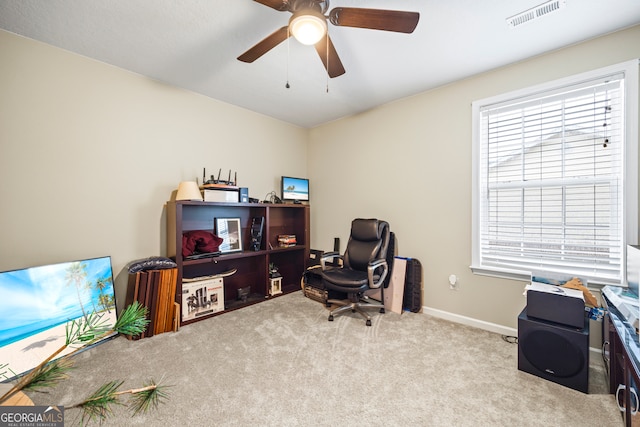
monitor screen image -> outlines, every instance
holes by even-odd
[[[110,256],[63,263],[33,267],[10,271],[0,272],[0,314],[0,366],[5,365],[0,372],[0,382],[31,370],[65,344],[66,325],[75,320],[79,320],[92,313],[99,315],[106,325],[113,325],[117,319],[111,260]],[[70,353],[74,348],[69,348],[57,357]]]
[[[282,199],[286,201],[309,201],[309,180],[305,178],[296,178],[283,176],[281,189]]]

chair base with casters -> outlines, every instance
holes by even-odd
[[[380,313],[385,313],[384,303],[372,303],[368,302],[358,295],[354,295],[348,300],[350,301],[332,299],[327,301],[327,307],[329,307],[333,304],[340,306],[331,311],[328,317],[328,321],[333,321],[335,315],[345,311],[350,310],[354,313],[358,313],[366,319],[366,325],[371,327],[371,317],[363,309],[369,309],[378,308]]]
[[[380,313],[385,313],[384,303],[372,302],[365,296],[365,292],[372,289],[380,289],[381,301],[384,301],[384,288],[388,282],[387,277],[393,261],[393,253],[388,252],[391,235],[387,222],[375,219],[354,219],[352,223],[351,232],[345,253],[341,255],[336,252],[326,253],[320,259],[322,268],[321,272],[324,288],[347,294],[348,300],[331,299],[327,301],[327,306],[334,304],[340,306],[329,313],[328,320],[333,321],[335,315],[349,310],[354,313],[358,313],[366,319],[366,325],[371,326],[371,318],[365,310],[370,309],[378,309]],[[340,259],[337,267],[329,267],[328,260]],[[387,260],[391,256],[391,263]]]

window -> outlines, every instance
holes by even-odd
[[[472,268],[475,273],[522,279],[528,279],[532,271],[565,273],[588,279],[590,283],[619,284],[624,282],[624,257],[627,243],[636,243],[638,228],[637,216],[638,110],[638,61],[625,63],[518,92],[473,102],[474,195]]]

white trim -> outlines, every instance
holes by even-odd
[[[423,305],[423,313],[442,319],[461,324],[474,327],[491,332],[497,333],[502,335],[517,336],[518,332],[516,328],[509,328],[504,326],[460,315],[429,307]]]
[[[491,267],[489,268],[482,266],[471,265],[470,268],[474,274],[492,277],[531,282],[531,272],[525,272],[516,270],[502,269],[495,267]]]
[[[640,67],[638,59],[618,65],[625,67],[625,98],[626,118],[625,137],[626,141],[634,142],[625,144],[625,159],[635,159],[635,163],[630,167],[628,162],[625,160],[625,185],[627,208],[623,217],[625,221],[626,229],[626,244],[638,245],[638,221],[639,217],[638,196],[638,166],[639,146],[640,144],[638,130],[640,109],[639,104],[640,93],[639,82]]]
[[[502,335],[518,337],[518,330],[515,328],[510,328],[505,326],[483,321],[476,319],[425,306],[423,306],[422,309],[423,313],[437,318],[464,325],[473,327]],[[601,348],[589,347],[590,353],[594,354],[601,358],[602,352]]]
[[[600,348],[589,347],[589,352],[590,350],[591,356],[603,357],[602,356],[602,349]]]
[[[622,72],[629,76],[633,79],[632,74],[634,70],[637,78],[638,72],[638,59],[633,60],[574,75],[548,82],[497,95],[472,102],[472,106],[479,108],[486,106],[526,97],[531,95],[551,91],[566,86],[574,86],[578,84],[604,77],[605,76],[618,74]]]

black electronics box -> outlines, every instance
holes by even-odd
[[[239,202],[244,203],[248,203],[249,201],[249,199],[248,188],[244,187],[240,187],[239,190]]]
[[[580,328],[576,328],[531,318],[526,313],[526,309],[518,316],[518,369],[528,373],[588,394],[589,374],[589,320],[586,316],[581,319],[583,323]]]
[[[320,265],[320,259],[324,253],[324,251],[320,250],[310,249],[310,251],[308,263],[307,267],[311,267],[316,265]]]
[[[568,295],[562,290],[565,288],[558,288],[559,293],[554,293],[530,290],[527,291],[527,297],[526,316],[548,321],[581,329],[584,327],[585,307],[583,298]]]
[[[321,272],[320,259],[324,253],[323,251],[311,249],[310,252],[310,257],[308,261],[308,269],[303,273],[302,282],[302,287],[304,296],[322,303],[326,304],[329,299],[346,299],[347,295],[341,292],[325,289],[322,278]]]
[[[329,298],[329,292],[324,287],[321,274],[320,275],[321,268],[319,264],[311,266],[303,273],[302,284],[303,294],[308,298],[313,299],[319,302],[326,303]]]

